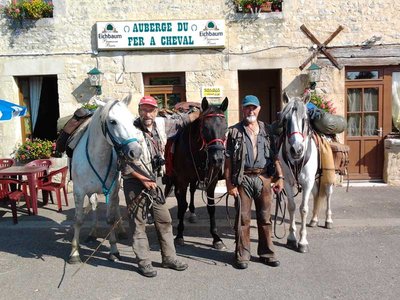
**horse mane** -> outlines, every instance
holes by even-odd
[[[298,119],[305,119],[307,116],[307,111],[306,106],[302,100],[302,99],[298,97],[293,97],[287,104],[283,109],[280,115],[280,122],[282,123],[285,119],[289,119],[289,118],[294,110]]]

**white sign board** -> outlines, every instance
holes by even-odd
[[[213,98],[217,98],[222,97],[222,87],[216,86],[213,86],[209,87],[201,87],[201,97]]]
[[[99,50],[105,50],[130,49],[134,50],[147,49],[193,48],[216,48],[225,46],[225,20],[181,20],[177,21],[132,21],[96,22],[97,32],[97,44]]]

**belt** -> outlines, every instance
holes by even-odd
[[[266,173],[266,170],[265,170],[261,168],[248,168],[250,169],[245,169],[244,171],[244,175],[251,176],[258,176]]]

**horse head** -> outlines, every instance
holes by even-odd
[[[130,161],[136,160],[140,158],[142,151],[141,147],[139,143],[141,136],[141,131],[134,126],[134,117],[129,110],[128,106],[131,100],[131,94],[120,101],[119,100],[109,101],[106,103],[96,102],[98,105],[103,106],[100,113],[100,118],[102,131],[108,143],[113,146],[119,156],[123,156]]]
[[[284,128],[286,148],[289,152],[290,156],[295,160],[301,159],[304,155],[307,148],[307,144],[309,132],[310,128],[309,123],[306,104],[310,99],[310,94],[306,94],[303,98],[298,97],[294,97],[290,99],[285,93],[284,97],[288,100],[286,105],[280,115],[280,121]]]
[[[224,162],[225,140],[226,138],[227,124],[224,112],[225,112],[228,106],[228,98],[225,98],[223,102],[219,105],[209,105],[209,104],[206,98],[203,98],[201,106],[202,108],[202,112],[199,118],[200,122],[200,134],[202,141],[202,149],[205,149],[207,156],[209,166],[212,167],[220,168]]]

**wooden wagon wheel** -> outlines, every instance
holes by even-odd
[[[343,66],[339,64],[337,60],[327,51],[326,47],[339,33],[339,32],[343,30],[344,28],[340,25],[334,33],[332,33],[330,37],[323,43],[319,42],[319,40],[308,30],[304,24],[299,28],[309,37],[309,39],[315,44],[314,49],[316,45],[316,48],[313,54],[300,66],[300,70],[303,70],[308,63],[312,61],[319,53],[323,53],[332,63],[334,65],[339,69],[343,69]]]

